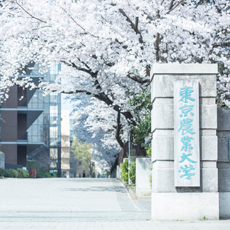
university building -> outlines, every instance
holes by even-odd
[[[61,173],[61,95],[56,93],[52,93],[48,95],[44,96],[42,91],[38,90],[24,89],[18,86],[14,86],[10,88],[8,99],[5,102],[1,103],[0,111],[1,117],[1,129],[0,142],[1,150],[5,155],[5,168],[12,168],[27,167],[27,161],[36,158],[36,156],[40,155],[46,159],[50,158],[50,169],[57,170],[60,175]],[[49,72],[44,75],[39,74],[39,65],[36,64],[31,72],[27,71],[27,76],[30,76],[35,84],[39,82],[42,79],[51,83],[55,81],[55,80],[61,65],[55,64],[51,67]]]

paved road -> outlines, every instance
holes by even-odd
[[[0,230],[5,229],[23,230],[30,229],[58,229],[67,230],[71,229],[88,230],[106,229],[145,230],[149,229],[153,230],[162,229],[160,230],[201,229],[230,230],[230,221],[222,221],[212,222],[208,221],[192,223],[183,222],[166,222],[150,221],[150,210],[151,206],[150,201],[142,201],[132,200],[123,185],[115,179],[85,179],[81,178],[77,179],[54,179],[4,179],[0,180]]]
[[[129,195],[123,185],[118,181],[114,179],[66,179],[9,179],[0,181],[2,190],[0,192],[1,201],[0,210],[0,220],[5,220],[10,219],[13,221],[17,220],[44,221],[65,221],[69,220],[80,221],[106,221],[129,220],[145,220],[150,219],[150,202],[146,201],[135,202],[130,199]]]

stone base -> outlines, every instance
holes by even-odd
[[[219,192],[214,192],[212,193],[152,193],[152,220],[183,220],[192,221],[202,219],[204,216],[210,220],[219,220]],[[230,198],[230,192],[229,195]]]
[[[220,208],[219,206],[220,212],[220,218],[223,219],[230,219],[230,192],[219,192],[219,200]]]
[[[136,193],[137,197],[143,197],[144,196],[151,195],[151,188],[136,188]]]

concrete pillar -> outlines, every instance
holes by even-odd
[[[217,116],[216,93],[216,75],[218,71],[217,65],[199,64],[155,64],[152,69],[151,76],[151,90],[153,107],[152,112],[152,131],[153,135],[152,144],[152,161],[153,165],[152,176],[152,220],[197,220],[205,216],[209,219],[219,219],[219,213],[218,175],[217,162],[218,151],[217,128]],[[200,186],[192,187],[176,187],[174,183],[174,82],[177,80],[198,80],[199,84],[199,94],[200,142]]]
[[[218,128],[217,132],[218,138],[218,178],[219,178],[218,182],[218,186],[220,209],[220,218],[223,219],[230,219],[230,109],[228,108],[218,108],[217,112],[218,116]]]
[[[136,158],[136,193],[137,197],[143,197],[150,194],[151,192],[150,179],[152,165],[151,167],[151,159],[149,158]]]

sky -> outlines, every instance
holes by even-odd
[[[61,104],[62,108],[60,109],[65,110],[69,110],[71,113],[72,109],[72,104],[69,99],[67,99],[65,98],[69,95],[65,94],[61,94]]]

